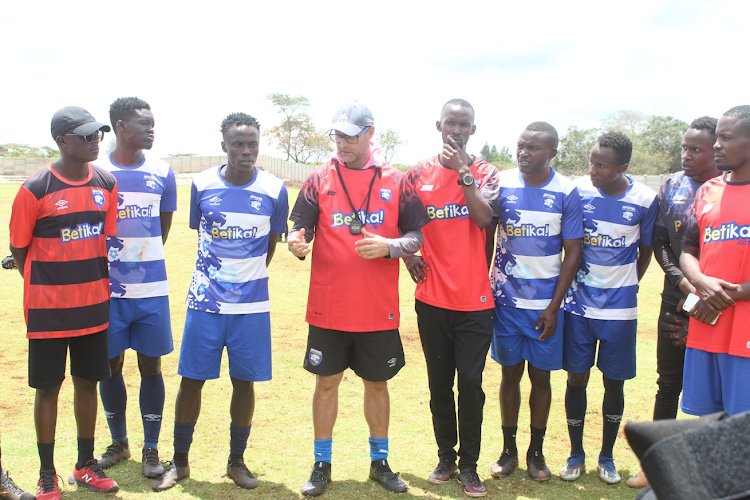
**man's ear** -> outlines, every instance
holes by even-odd
[[[222,150],[224,153],[228,153],[224,140],[223,142],[222,140],[221,144]]]

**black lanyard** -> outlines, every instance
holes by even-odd
[[[343,177],[340,171],[338,162],[335,162],[335,167],[343,189],[351,208],[355,219],[351,224],[349,228],[351,234],[360,234],[364,221],[360,220],[359,215],[359,211],[354,206],[344,182]],[[379,172],[378,167],[372,167],[374,171],[368,190],[367,196],[360,207],[360,210],[366,203],[365,214],[365,222],[369,213],[369,207],[372,189],[375,179]]]

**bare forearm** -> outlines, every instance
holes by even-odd
[[[464,196],[469,214],[473,222],[480,228],[486,228],[491,224],[492,218],[492,209],[490,204],[482,195],[478,188],[474,184],[470,186],[462,186]]]
[[[746,281],[739,284],[738,289],[727,289],[726,292],[729,296],[731,298],[736,301],[741,300],[750,300],[750,281]]]
[[[17,248],[10,246],[10,252],[14,259],[17,268],[21,276],[24,277],[24,273],[25,263],[28,253],[29,247]]]
[[[703,275],[700,269],[700,264],[696,254],[697,250],[693,247],[685,246],[681,255],[679,263],[682,271],[685,276],[692,284]]]
[[[652,248],[649,246],[640,245],[639,248],[639,252],[637,261],[638,271],[638,282],[642,279],[646,272],[650,263],[652,254]]]

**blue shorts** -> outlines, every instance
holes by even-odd
[[[109,336],[109,359],[114,358],[129,348],[149,357],[159,357],[170,353],[174,350],[171,326],[169,302],[168,296],[128,299],[122,298],[112,298],[110,302]]]
[[[713,353],[687,347],[685,354],[683,389],[681,408],[684,413],[701,416],[724,410],[733,415],[750,410],[750,391],[746,383],[750,378],[750,358],[741,357],[724,353]]]
[[[272,359],[270,313],[236,314],[219,314],[187,309],[178,368],[178,375],[197,380],[207,380],[219,378],[223,350],[226,345],[229,359],[229,373],[231,377],[245,381],[267,381],[272,379]]]
[[[587,318],[565,311],[564,316],[563,369],[571,373],[584,373],[594,366],[595,357],[598,369],[608,378],[614,380],[627,380],[636,377],[636,342],[637,320],[604,320]],[[599,345],[597,356],[597,341]]]
[[[525,360],[538,369],[549,371],[562,369],[563,339],[563,310],[559,310],[556,332],[551,336],[543,341],[538,341],[543,329],[535,330],[536,324],[542,311],[520,309],[508,306],[496,305],[493,320],[494,331],[491,349],[492,359],[504,366],[513,366]]]

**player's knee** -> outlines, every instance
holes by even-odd
[[[584,373],[568,373],[567,381],[570,386],[575,387],[586,387],[588,383],[590,374],[588,371]]]
[[[122,372],[125,356],[125,351],[110,359],[110,371],[113,376],[121,374]]]
[[[524,371],[524,361],[515,365],[502,367],[502,381],[506,383],[519,384],[523,375]]]
[[[534,387],[542,389],[550,387],[550,372],[548,371],[539,369],[529,365],[529,372],[528,370],[529,379]]]
[[[340,383],[343,377],[343,371],[342,373],[334,375],[327,376],[319,375],[316,376],[316,391],[320,392],[324,392],[333,391],[337,390]]]
[[[138,360],[139,370],[142,377],[146,377],[155,376],[161,373],[161,357],[151,357],[138,353]]]
[[[199,394],[202,390],[203,385],[205,384],[205,380],[199,380],[183,377],[181,381],[179,390],[181,394],[188,395]]]
[[[618,397],[622,397],[624,393],[624,380],[616,380],[610,379],[603,375],[603,383],[605,390],[605,395],[609,396]]]

